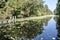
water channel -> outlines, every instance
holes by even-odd
[[[14,40],[60,40],[60,19],[57,17],[49,17],[51,18],[47,18],[36,20],[32,20],[20,22],[16,22],[19,24],[12,25],[12,27],[8,25],[6,26],[0,26],[0,30],[3,32],[0,32],[1,33],[5,33],[4,36],[5,37],[12,38]],[[1,38],[3,38],[2,36]],[[0,36],[1,36],[1,35],[0,34]]]

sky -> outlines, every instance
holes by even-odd
[[[50,10],[53,11],[54,11],[55,7],[56,9],[57,0],[44,0],[45,2],[45,4],[47,4]]]

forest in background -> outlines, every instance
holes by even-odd
[[[55,11],[54,9],[54,14],[57,15],[59,15],[60,17],[60,0],[58,0],[58,1]]]
[[[12,16],[16,16],[18,18],[23,18],[27,17],[40,16],[48,15],[52,14],[52,11],[49,9],[47,4],[46,3],[45,5],[43,0],[0,0],[0,19],[6,19]]]

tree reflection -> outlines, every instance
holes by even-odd
[[[56,23],[57,22],[56,26],[57,32],[58,33],[57,36],[56,40],[60,40],[60,18],[56,17],[55,18]]]
[[[8,37],[5,37],[6,33],[1,31],[0,29],[0,40],[13,40]]]
[[[28,39],[30,40],[37,36],[38,34],[41,34],[43,32],[43,24],[45,23],[47,25],[46,23],[48,23],[48,22],[50,18],[48,18],[47,19],[45,18],[45,19],[40,19],[40,20],[29,20],[30,21],[18,22],[14,25],[11,27],[8,24],[7,26],[0,26],[0,29],[2,32],[0,32],[1,34],[3,34],[3,37],[1,35],[2,39],[4,39],[4,37],[7,37],[11,39],[24,40],[24,39],[28,40]],[[5,35],[4,33],[6,33]],[[3,32],[3,33],[2,33]]]

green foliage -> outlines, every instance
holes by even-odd
[[[0,8],[3,8],[5,6],[5,2],[2,0],[0,0]]]
[[[57,15],[60,15],[60,0],[58,0],[57,6],[55,10],[54,9],[54,13]]]
[[[11,16],[24,17],[35,16],[48,15],[53,13],[49,10],[50,9],[45,7],[45,6],[49,7],[46,5],[44,5],[44,1],[42,0],[0,0],[0,6],[1,8],[2,6],[2,10],[0,7],[0,11],[1,13],[0,14],[4,13],[3,14],[3,18],[4,17],[6,18]],[[50,11],[45,11],[48,10]]]

